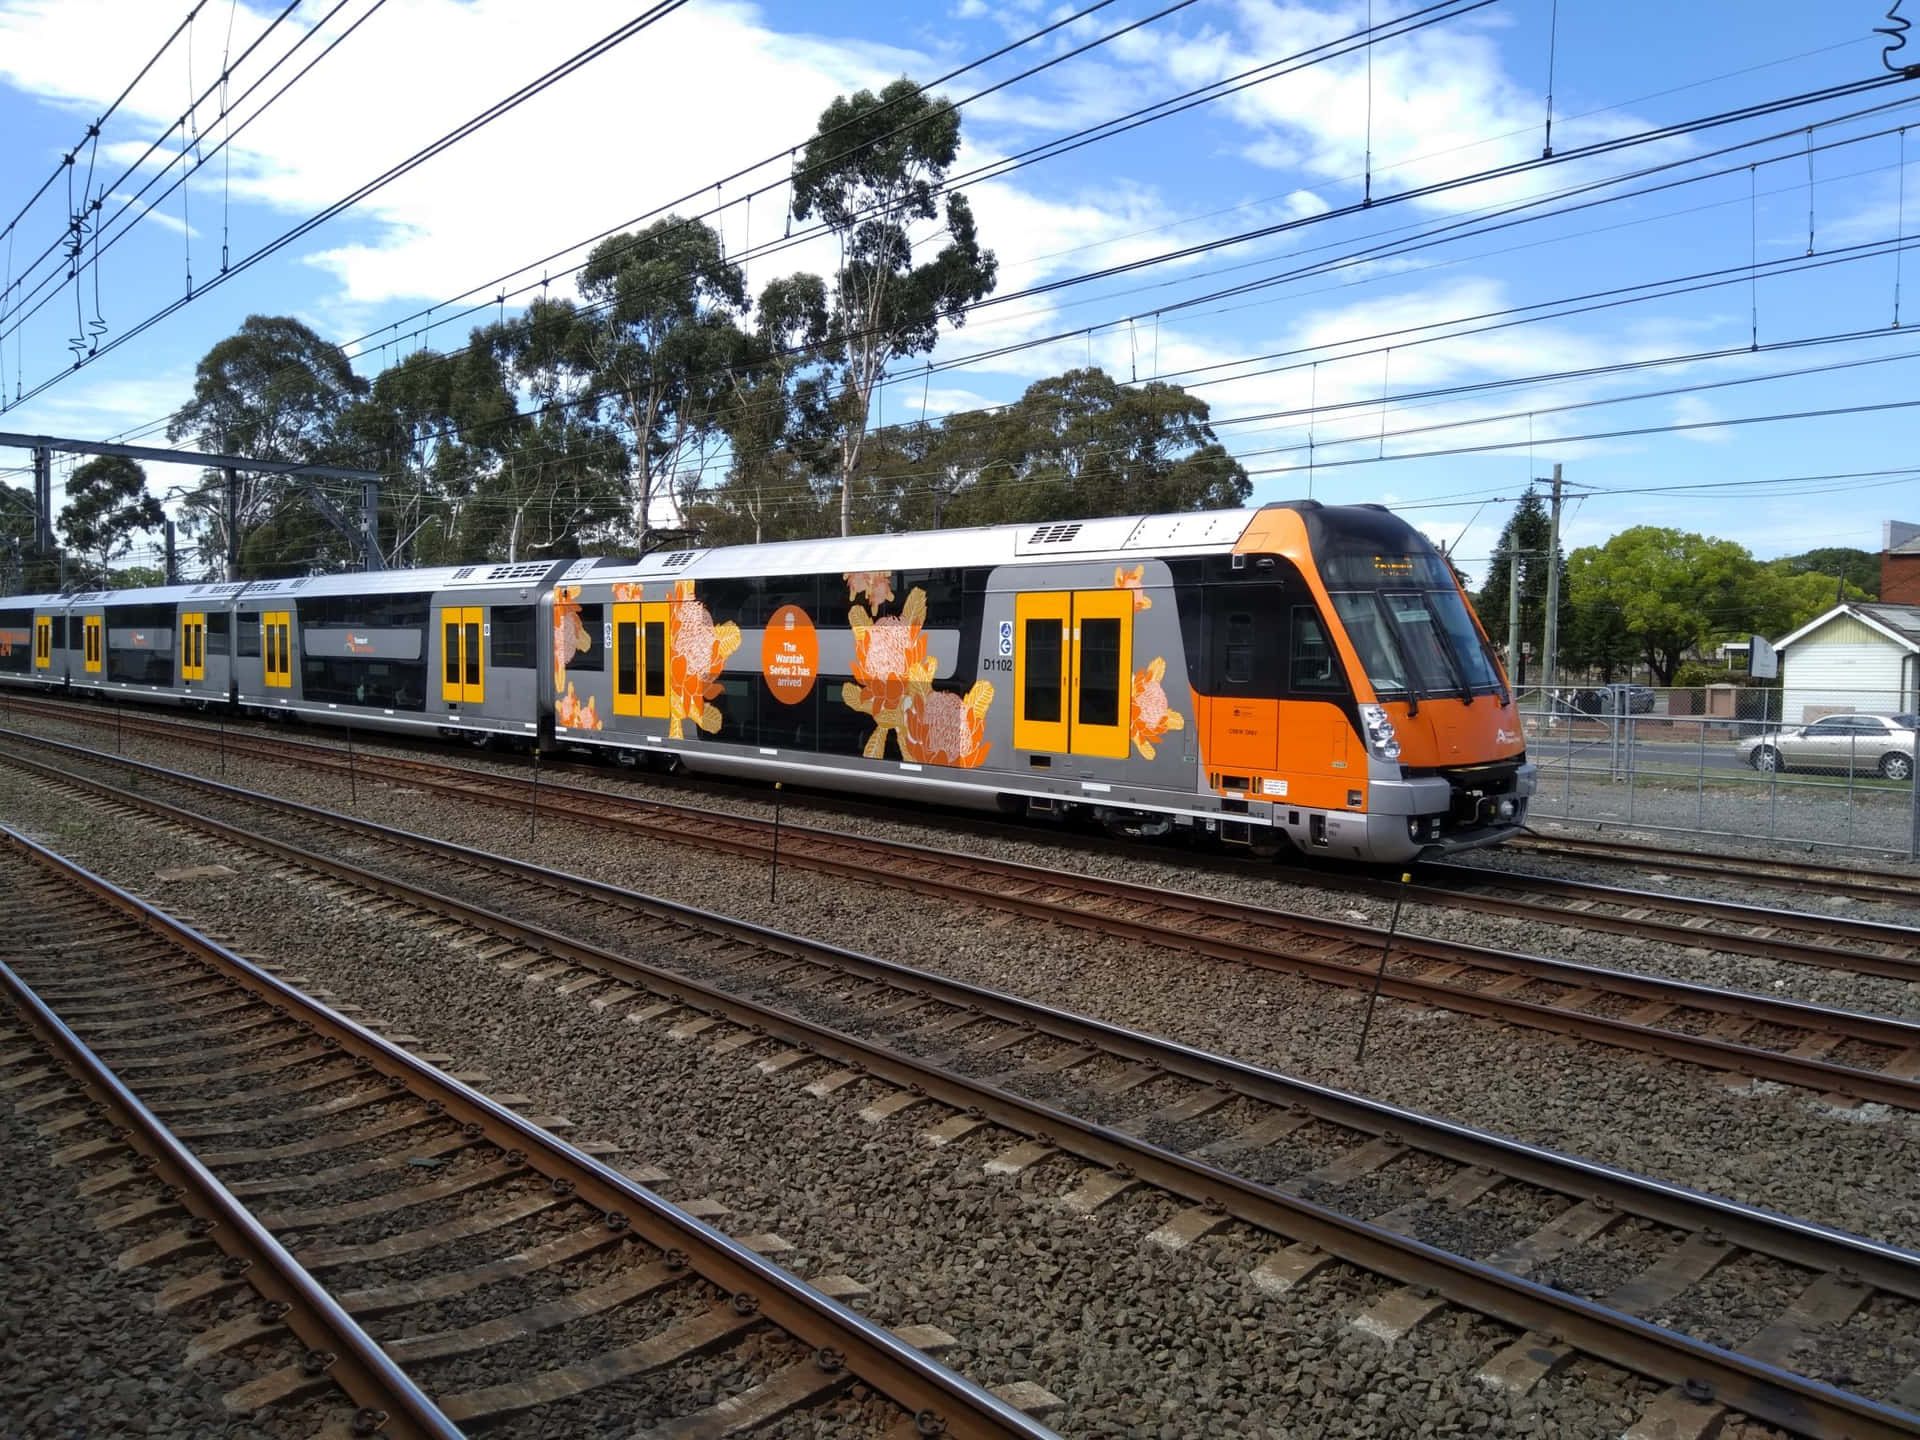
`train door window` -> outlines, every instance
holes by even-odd
[[[40,616],[35,619],[35,639],[34,660],[35,668],[42,669],[51,668],[51,617]]]
[[[263,654],[263,678],[266,686],[276,688],[292,688],[290,649],[291,612],[266,612],[262,614]]]
[[[1079,591],[1073,597],[1071,752],[1077,755],[1125,758],[1130,750],[1130,661],[1133,597],[1129,590]]]
[[[89,616],[83,618],[83,665],[86,673],[98,673],[102,670],[104,641],[104,622],[101,616]]]
[[[1345,685],[1337,659],[1320,616],[1312,606],[1295,606],[1292,612],[1290,658],[1290,692],[1297,694],[1343,693]]]
[[[470,703],[484,702],[484,654],[482,646],[484,611],[481,607],[466,607],[460,611],[462,632],[461,643],[463,675],[462,699]]]
[[[181,616],[181,677],[183,681],[204,680],[205,626],[205,612],[183,612]]]
[[[613,708],[616,715],[641,715],[640,675],[641,667],[641,643],[640,604],[622,602],[613,605],[615,675]]]
[[[667,676],[667,602],[650,602],[641,606],[642,662],[642,684],[640,712],[644,717],[665,719],[668,715]]]
[[[1068,723],[1065,696],[1068,678],[1068,632],[1071,624],[1072,596],[1066,593],[1028,593],[1015,596],[1016,647],[1015,660],[1015,689],[1019,699],[1014,721],[1014,744],[1017,749],[1063,752],[1067,751]]]

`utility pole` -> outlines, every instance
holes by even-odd
[[[1560,577],[1559,565],[1562,500],[1562,464],[1556,463],[1553,469],[1550,516],[1550,533],[1547,559],[1548,569],[1545,608],[1541,681],[1543,688],[1553,686],[1557,679],[1558,649],[1558,608]]]
[[[238,471],[230,466],[223,469],[225,484],[226,558],[224,579],[234,581],[238,579],[240,548],[238,525],[239,519]]]
[[[1509,614],[1507,652],[1508,684],[1517,690],[1520,686],[1520,667],[1521,653],[1519,599],[1519,550],[1516,544],[1509,550]]]
[[[363,571],[372,572],[381,569],[381,556],[378,537],[378,522],[380,481],[367,479],[363,484]]]
[[[35,490],[35,512],[36,518],[34,546],[37,554],[44,556],[54,548],[53,521],[51,510],[51,448],[39,446],[32,449]]]
[[[176,521],[167,519],[164,528],[165,559],[164,566],[164,583],[170,586],[179,584],[176,547]]]

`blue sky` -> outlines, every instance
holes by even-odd
[[[1735,425],[1759,414],[1898,404],[1914,398],[1920,350],[1893,328],[1896,238],[1920,195],[1903,196],[1901,125],[1920,118],[1920,82],[1410,201],[1396,194],[1541,154],[1554,0],[1501,0],[1374,47],[1371,82],[1363,54],[1319,65],[968,189],[1008,292],[1298,219],[1289,232],[984,309],[936,349],[934,375],[906,366],[876,418],[893,421],[1013,398],[1031,381],[1091,358],[1124,379],[1162,374],[1195,382],[1264,499],[1380,500],[1403,509],[1480,573],[1513,494],[1559,460],[1574,491],[1567,542],[1585,545],[1634,523],[1671,524],[1734,538],[1766,556],[1834,543],[1876,548],[1883,518],[1920,519],[1920,479],[1882,472],[1917,465],[1914,409]],[[406,316],[803,140],[833,94],[905,75],[924,80],[1069,12],[1019,0],[943,0],[921,5],[694,2],[420,170],[2,416],[0,428],[102,437],[150,426],[183,401],[196,359],[251,312],[296,314],[341,343],[371,335],[356,363],[369,374],[404,347],[458,343],[472,318],[422,333]],[[70,287],[3,340],[5,395],[70,369],[75,332],[117,335],[219,272],[223,240],[237,259],[639,11],[639,4],[350,0],[231,122],[365,11],[365,23],[212,161],[86,272],[78,307]],[[1880,74],[1881,0],[1667,4],[1630,0],[1559,0],[1552,44],[1556,151]],[[1205,0],[965,108],[963,167],[982,163],[1364,27],[1369,4]],[[191,7],[188,0],[0,0],[0,222],[4,224]],[[272,10],[210,0],[74,166],[101,185],[183,112],[188,97],[265,30]],[[1204,303],[1183,301],[1525,201],[1669,161],[1671,188]],[[1164,7],[1121,0],[1092,17],[942,87],[952,99]],[[1569,316],[1547,302],[1757,264],[1761,277]],[[6,283],[65,228],[65,178],[0,244]],[[785,221],[777,191],[723,213],[730,250],[763,244]],[[330,7],[306,3],[269,35],[232,83],[237,94]],[[750,284],[832,259],[813,245],[750,262]],[[1534,322],[1443,338],[1473,315],[1539,305]],[[1313,218],[1359,199],[1370,127],[1374,208],[1350,218]],[[1920,323],[1919,253],[1901,261],[1904,318]],[[217,98],[196,113],[202,153],[221,137]],[[1073,338],[971,363],[978,352],[1071,330]],[[1423,400],[1418,393],[1540,376],[1563,377]],[[1408,13],[1416,0],[1372,0],[1375,22]],[[1709,160],[1706,152],[1772,134],[1785,138]],[[156,468],[157,491],[190,476]],[[1677,425],[1685,431],[1572,439]]]

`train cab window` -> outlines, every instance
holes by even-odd
[[[1338,661],[1318,613],[1310,606],[1295,606],[1292,615],[1290,659],[1290,688],[1293,693],[1341,693],[1345,687]]]
[[[1226,619],[1225,660],[1224,677],[1230,684],[1249,684],[1254,678],[1254,617],[1250,612],[1230,613]]]

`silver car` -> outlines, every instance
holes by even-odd
[[[1882,715],[1840,714],[1823,717],[1797,729],[1785,728],[1746,739],[1739,747],[1744,758],[1755,770],[1770,771],[1792,769],[1875,773],[1889,780],[1904,781],[1913,778],[1917,718],[1914,714]]]

